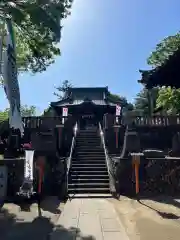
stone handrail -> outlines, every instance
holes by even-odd
[[[108,153],[105,143],[104,135],[100,122],[99,124],[99,129],[101,140],[103,147],[105,155],[106,163],[108,171],[109,176],[110,188],[111,193],[115,193],[114,194],[116,193],[116,188],[115,175],[113,169],[112,161],[108,154]]]
[[[78,128],[77,127],[77,122],[74,127],[74,136],[73,136],[71,145],[70,154],[68,158],[67,159],[67,176],[68,176],[71,165],[72,156],[75,144],[76,137]]]

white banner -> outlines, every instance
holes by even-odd
[[[24,131],[22,120],[21,118],[20,105],[20,93],[18,80],[17,69],[16,58],[15,45],[13,29],[12,24],[10,20],[7,20],[7,35],[6,35],[4,40],[5,40],[6,49],[3,53],[2,59],[3,59],[2,76],[3,74],[4,89],[8,99],[10,106],[9,121],[10,127],[15,129],[19,129],[21,133],[22,136]]]
[[[33,179],[33,164],[34,154],[34,150],[25,150],[25,163],[24,176],[25,180],[29,180],[32,181]]]
[[[121,112],[121,106],[117,104],[116,107],[116,116],[120,116]]]
[[[68,108],[63,108],[63,112],[62,116],[65,117],[69,116],[68,115]]]

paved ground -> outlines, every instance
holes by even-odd
[[[123,226],[114,208],[112,203],[105,199],[93,199],[85,198],[83,199],[74,199],[67,202],[61,215],[51,236],[51,240],[57,240],[61,239],[68,240],[100,240],[129,240],[126,234]]]
[[[0,240],[44,240],[48,239],[48,235],[52,232],[55,225],[60,215],[62,210],[63,204],[60,204],[60,201],[53,197],[52,198],[48,198],[43,201],[41,211],[38,211],[37,203],[32,205],[26,204],[21,210],[18,205],[10,203],[4,205],[0,213]]]
[[[109,200],[114,206],[125,228],[130,240],[150,240],[154,239],[163,240],[180,240],[180,201],[171,197],[163,196],[153,199],[143,199],[140,203],[135,200],[125,197],[121,197],[120,201],[113,199]]]
[[[152,200],[142,200],[141,203],[123,196],[119,201],[111,198],[101,199],[88,198],[84,199],[73,199],[65,204],[60,203],[56,198],[50,197],[43,200],[41,211],[38,211],[37,204],[27,205],[21,211],[19,206],[15,204],[5,204],[0,212],[0,240],[57,240],[61,239],[68,240],[125,240],[150,240],[154,239],[173,240],[179,240],[180,232],[180,201],[177,199],[162,197]]]

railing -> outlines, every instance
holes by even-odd
[[[115,179],[115,175],[113,171],[113,168],[112,161],[109,156],[108,153],[105,143],[104,135],[100,122],[99,124],[99,129],[101,140],[104,150],[106,162],[107,167],[109,176],[110,187],[110,191],[113,193],[116,193],[116,189],[115,185],[116,185]]]
[[[71,168],[72,156],[75,144],[76,137],[78,128],[78,124],[76,123],[73,130],[74,130],[74,135],[72,139],[71,147],[69,157],[67,159],[67,169],[66,173],[67,181],[67,188],[68,186],[68,180],[70,168]]]
[[[24,127],[27,128],[40,128],[44,126],[53,126],[57,124],[62,124],[62,117],[46,117],[40,116],[42,117],[23,117],[22,120],[24,124]]]
[[[154,116],[150,117],[146,116],[131,116],[127,117],[123,117],[122,120],[122,124],[123,122],[126,126],[126,122],[128,122],[132,123],[136,126],[171,126],[169,125],[174,126],[180,125],[180,116]]]

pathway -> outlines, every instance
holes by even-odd
[[[123,240],[128,240],[126,233],[122,224],[112,204],[106,199],[86,198],[88,199],[82,198],[84,199],[74,199],[67,202],[62,213],[52,234],[51,235],[51,240],[57,240],[61,239],[68,240]]]

